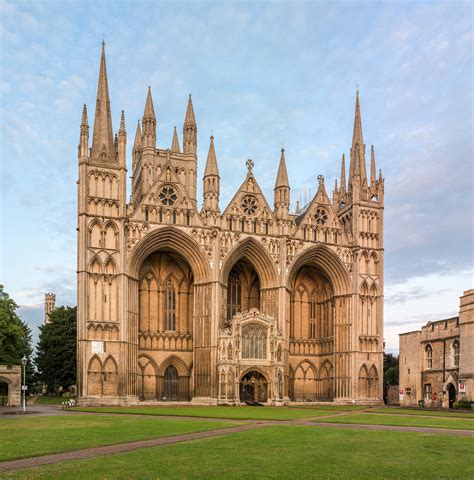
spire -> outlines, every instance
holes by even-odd
[[[183,126],[183,153],[192,153],[196,155],[197,151],[197,127],[195,119],[192,101],[191,95],[189,95],[188,105]]]
[[[149,85],[144,112],[142,121],[143,137],[143,147],[151,147],[155,148],[156,144],[156,119],[154,109],[152,96],[151,92],[151,88]]]
[[[360,175],[360,184],[362,185],[367,178],[365,159],[365,147],[363,137],[361,114],[360,109],[359,91],[357,88],[356,95],[356,100],[353,135],[352,142],[349,175],[349,185],[352,185],[354,175]]]
[[[139,150],[142,144],[142,138],[140,126],[140,120],[138,120],[135,138],[134,141],[133,150]]]
[[[344,194],[346,191],[346,179],[345,160],[345,156],[346,155],[342,154],[341,165],[341,173],[340,184],[341,194]]]
[[[89,141],[89,128],[86,103],[83,106],[81,122],[80,129],[80,137],[78,149],[78,154],[82,162],[83,161],[87,161],[89,154],[89,149],[88,145]]]
[[[115,155],[109,95],[107,78],[105,52],[105,43],[103,43],[101,56],[95,115],[91,157],[95,160],[107,161],[114,161]]]
[[[81,127],[89,127],[88,121],[87,108],[86,104],[84,104],[83,107],[81,123]]]
[[[289,187],[289,183],[286,165],[284,150],[284,148],[281,149],[281,154],[279,166],[275,184],[275,189],[279,187]]]
[[[172,141],[171,150],[173,152],[177,153],[181,153],[180,150],[179,142],[177,134],[176,125],[174,128]]]
[[[122,110],[121,114],[120,127],[118,132],[118,136],[120,137],[122,136],[126,136],[125,120],[124,111]]]
[[[207,160],[204,175],[204,177],[211,176],[219,176],[218,166],[216,158],[215,150],[214,145],[214,138],[211,134],[210,141],[210,143]]]
[[[370,175],[370,185],[371,187],[375,187],[376,179],[376,169],[375,160],[374,145],[372,145],[371,148],[371,156]]]

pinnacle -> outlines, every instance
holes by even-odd
[[[81,126],[88,126],[88,120],[87,111],[87,107],[85,103],[84,103],[83,107],[81,123]]]
[[[218,166],[215,152],[214,143],[214,137],[212,134],[210,137],[210,143],[207,160],[204,175],[204,177],[213,175],[215,176],[219,176]]]
[[[125,121],[125,117],[124,112],[122,109],[121,115],[120,126],[119,130],[119,134],[126,134]]]
[[[285,152],[283,147],[281,150],[281,154],[279,166],[276,180],[275,185],[275,189],[281,187],[289,187],[289,183],[286,165],[285,155],[284,152]]]
[[[150,117],[154,119],[155,119],[155,115],[153,101],[152,97],[151,88],[152,87],[148,86],[148,89],[146,101],[144,112],[144,118]]]
[[[142,138],[140,126],[140,120],[138,120],[135,138],[134,141],[134,148],[141,146],[142,140]]]
[[[345,193],[346,189],[346,180],[345,161],[345,154],[342,154],[341,165],[341,175],[340,184],[341,192],[344,193]]]
[[[180,149],[179,142],[177,134],[176,125],[174,128],[172,141],[171,150],[171,151],[176,153],[180,153]]]
[[[373,186],[375,185],[376,181],[376,167],[375,160],[374,145],[372,145],[371,148],[371,156],[370,175],[370,185]]]
[[[196,125],[195,117],[194,115],[192,99],[191,94],[189,94],[189,96],[186,114],[184,124],[189,124]]]

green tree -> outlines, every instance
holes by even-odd
[[[392,354],[388,354],[384,353],[384,385],[398,385],[399,381],[399,357]]]
[[[38,371],[38,376],[41,382],[46,385],[49,392],[57,392],[60,386],[65,390],[70,386],[76,383],[76,334],[77,312],[76,307],[61,307],[54,310],[49,316],[50,322],[40,327],[39,341],[37,347],[36,364]]]
[[[13,365],[21,365],[21,360],[25,355],[29,360],[26,367],[26,381],[27,385],[32,385],[34,370],[32,359],[31,331],[27,324],[23,322],[16,312],[18,306],[14,301],[4,290],[4,286],[0,284],[0,364]]]

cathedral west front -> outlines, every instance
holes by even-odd
[[[198,130],[192,99],[188,99],[181,136],[176,132],[161,132],[157,140],[157,126],[151,90],[147,93],[143,116],[135,129],[130,170],[126,156],[127,133],[123,111],[118,131],[114,136],[103,46],[91,143],[86,106],[83,110],[78,151],[78,393],[80,404],[111,405],[166,402],[190,402],[198,404],[236,404],[254,401],[270,405],[310,402],[373,404],[382,402],[383,358],[383,280],[384,266],[383,233],[384,179],[376,172],[374,148],[370,149],[367,169],[359,99],[357,91],[353,133],[347,172],[344,155],[341,161],[341,176],[330,193],[322,175],[314,198],[304,208],[291,209],[290,188],[284,149],[275,159],[275,182],[273,203],[265,198],[254,175],[252,160],[242,161],[242,184],[227,206],[220,203],[219,155],[211,135],[206,163],[197,157]],[[198,165],[203,168],[203,199],[197,199]],[[131,176],[131,194],[127,197],[127,175]],[[170,144],[161,140],[169,135]]]

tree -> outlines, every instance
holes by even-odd
[[[0,364],[13,365],[21,365],[21,360],[25,355],[29,360],[26,366],[26,385],[32,385],[34,370],[32,360],[31,330],[25,322],[23,322],[16,312],[18,305],[9,296],[4,290],[4,286],[0,284]]]
[[[384,353],[384,385],[398,385],[399,381],[399,357],[392,354],[388,354]]]
[[[41,382],[46,385],[49,392],[58,392],[59,386],[64,389],[76,383],[76,334],[77,312],[76,307],[61,307],[54,310],[49,316],[50,322],[40,327],[39,341],[37,347],[36,363],[38,371],[38,376]]]

